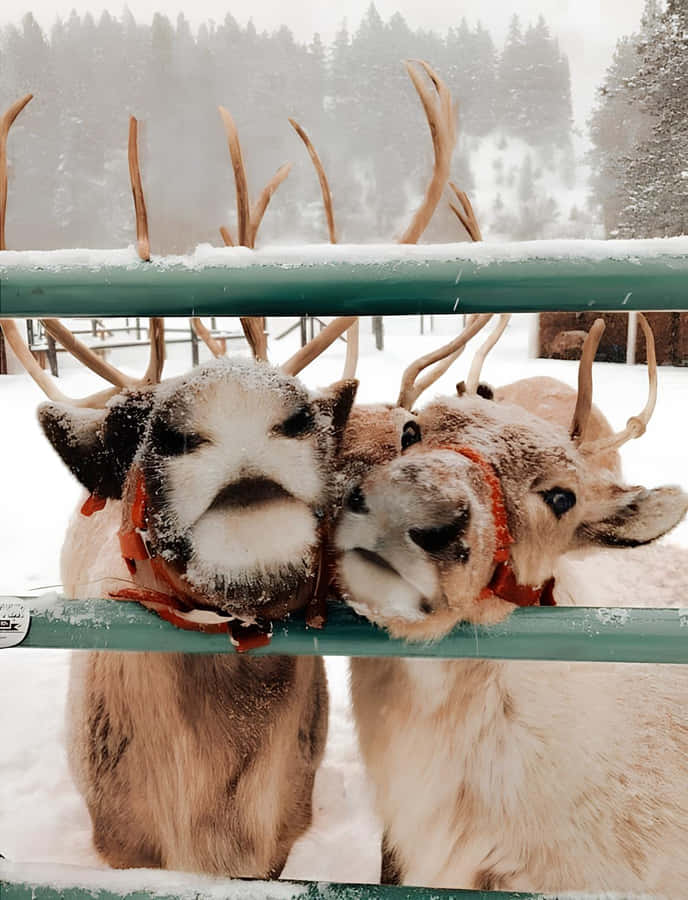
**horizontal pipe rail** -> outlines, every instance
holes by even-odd
[[[343,900],[558,900],[600,900],[600,894],[570,893],[545,894],[541,893],[446,889],[368,884],[351,884],[284,880],[274,881],[226,879],[181,872],[139,869],[127,870],[100,870],[71,866],[13,863],[0,861],[0,897],[4,900],[220,900]],[[634,900],[635,895],[624,894],[625,900]]]
[[[186,880],[182,891],[157,887],[151,890],[124,886],[120,891],[109,888],[70,886],[61,883],[55,886],[4,880],[0,876],[0,897],[4,900],[219,900],[330,900],[549,900],[544,894],[441,889],[364,884],[353,884],[281,881],[219,880],[209,888],[195,887]],[[584,895],[577,894],[574,900],[587,900]],[[113,876],[108,871],[108,884]],[[588,900],[599,900],[597,895]],[[558,895],[563,900],[565,895]]]
[[[688,308],[688,238],[674,238],[654,241],[587,241],[405,247],[370,247],[294,248],[282,251],[249,251],[244,248],[198,251],[188,258],[170,257],[144,264],[126,251],[62,251],[38,253],[0,252],[0,317],[98,317],[152,315],[252,315],[429,314],[487,312],[534,312],[546,310],[675,310]]]
[[[343,606],[332,607],[327,625],[321,630],[309,628],[298,617],[276,626],[269,646],[251,651],[254,655],[279,654],[297,655],[388,656],[443,658],[480,658],[534,660],[599,661],[688,664],[688,609],[643,609],[548,607],[515,610],[505,622],[488,627],[460,626],[443,639],[429,643],[411,643],[393,639]],[[32,612],[29,632],[20,647],[209,653],[235,652],[227,636],[180,630],[135,603],[106,600],[71,601],[52,595],[47,598],[22,598]]]

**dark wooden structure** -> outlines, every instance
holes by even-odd
[[[604,313],[586,311],[582,312],[547,312],[539,314],[538,345],[538,356],[545,358],[579,359],[583,337],[595,320],[601,316],[605,321],[606,326],[597,355],[598,360],[610,362],[627,362],[628,314],[620,312]],[[655,335],[658,365],[688,366],[688,312],[653,312],[646,315]],[[635,358],[638,363],[645,362],[645,350],[642,333],[639,329],[636,338]]]

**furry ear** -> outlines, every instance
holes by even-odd
[[[120,499],[125,478],[142,439],[153,402],[152,392],[133,392],[122,396],[109,408],[98,410],[75,408],[55,403],[43,403],[38,410],[39,422],[46,436],[60,457],[73,474],[88,491],[103,498]]]
[[[678,487],[668,486],[648,490],[641,487],[627,487],[613,485],[607,487],[595,504],[594,514],[578,526],[576,536],[581,543],[621,547],[631,547],[651,542],[665,534],[680,522],[688,510],[688,495]]]
[[[329,386],[314,402],[321,412],[330,417],[332,428],[338,444],[339,444],[353,406],[359,382],[353,379],[336,382]]]
[[[92,493],[98,493],[106,463],[106,454],[103,441],[102,430],[103,424],[108,413],[107,409],[97,410],[74,408],[60,403],[42,403],[38,409],[38,419],[45,435],[62,460],[83,486]]]

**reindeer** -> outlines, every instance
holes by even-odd
[[[216,360],[182,377],[147,386],[133,384],[105,403],[102,396],[43,404],[38,414],[48,440],[90,495],[70,526],[61,558],[65,595],[84,598],[98,595],[140,600],[180,625],[232,632],[241,642],[245,623],[260,627],[306,605],[318,581],[321,536],[338,496],[333,463],[357,386],[346,380],[318,394],[307,390],[293,377],[316,348],[309,346],[280,369],[241,358]],[[71,672],[69,742],[71,766],[91,814],[95,847],[112,867],[162,867],[239,876],[278,877],[293,843],[310,824],[313,779],[324,749],[328,707],[325,671],[321,658],[249,658],[233,655],[95,652],[77,655]],[[348,316],[317,337],[320,347],[352,324]],[[5,336],[19,350],[13,328],[4,321]],[[35,363],[30,369],[45,385],[46,376]]]
[[[160,383],[164,350],[164,321],[151,320],[151,359],[143,379],[130,379],[85,348],[57,319],[43,322],[55,339],[114,385],[112,389],[78,401],[63,396],[36,364],[11,320],[0,321],[7,339],[25,367],[53,401],[38,413],[46,437],[89,494],[69,527],[61,557],[65,594],[73,597],[106,596],[139,601],[179,626],[228,632],[241,647],[265,641],[270,622],[304,606],[327,585],[323,547],[328,524],[341,495],[335,464],[357,385],[348,378],[319,394],[308,391],[293,377],[345,329],[354,329],[357,317],[345,317],[334,322],[279,370],[268,365],[262,320],[241,319],[256,362],[221,358],[183,377]],[[114,867],[150,866],[254,877],[278,877],[294,841],[310,824],[313,777],[323,753],[327,722],[327,694],[323,660],[199,655],[105,653],[83,654],[73,661],[69,705],[69,760],[92,817],[95,848]],[[447,178],[454,141],[453,109],[448,90],[424,62],[431,88],[407,65],[431,127],[436,163],[426,196],[402,239],[417,241],[435,208]],[[237,129],[229,113],[221,108],[236,181],[239,243],[252,247],[269,198],[289,171],[282,167],[250,210]],[[130,120],[129,157],[137,225],[137,250],[142,261],[151,259],[145,205],[138,163],[136,120]],[[217,358],[225,351],[197,318],[191,324]],[[347,355],[347,373],[355,370],[354,340]],[[227,228],[221,228],[224,241],[233,242]]]
[[[687,835],[688,672],[681,667],[581,663],[411,660],[352,659],[352,700],[361,749],[375,789],[377,809],[384,826],[381,881],[437,887],[547,891],[620,891],[679,897],[688,879]],[[395,457],[373,461],[349,493],[334,533],[339,585],[352,607],[396,636],[412,640],[435,640],[463,620],[478,625],[500,621],[519,605],[553,602],[553,574],[562,555],[571,548],[628,547],[650,543],[679,522],[688,510],[688,496],[676,487],[648,489],[624,485],[598,459],[645,431],[657,382],[652,352],[647,353],[652,378],[648,405],[619,435],[590,439],[591,369],[599,329],[588,340],[581,366],[581,391],[570,432],[518,406],[470,395],[436,400],[407,420]],[[356,459],[356,435],[350,422],[345,439],[349,456]],[[414,365],[405,379],[413,391]],[[363,434],[361,456],[370,448]]]

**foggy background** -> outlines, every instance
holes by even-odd
[[[292,161],[295,168],[273,198],[259,235],[258,244],[324,241],[327,235],[317,179],[303,147],[286,120],[293,115],[311,135],[331,181],[340,241],[392,241],[401,233],[425,188],[432,164],[431,143],[421,107],[401,61],[412,56],[428,60],[448,84],[459,107],[459,137],[452,177],[471,196],[486,238],[658,236],[688,232],[688,0],[566,3],[561,0],[525,0],[517,5],[483,0],[478,23],[475,7],[436,2],[347,3],[314,10],[302,4],[279,5],[271,0],[227,6],[214,0],[201,0],[178,16],[164,0],[111,13],[92,5],[79,12],[40,0],[26,13],[26,0],[5,0],[0,15],[0,106],[4,108],[29,90],[36,95],[14,126],[9,140],[10,184],[7,238],[13,248],[116,247],[133,242],[133,218],[126,157],[128,115],[141,119],[141,160],[154,253],[184,252],[203,240],[219,244],[219,225],[235,230],[233,177],[217,104],[227,105],[237,121],[253,197],[283,162]],[[426,240],[451,242],[466,237],[445,203],[427,233]]]

